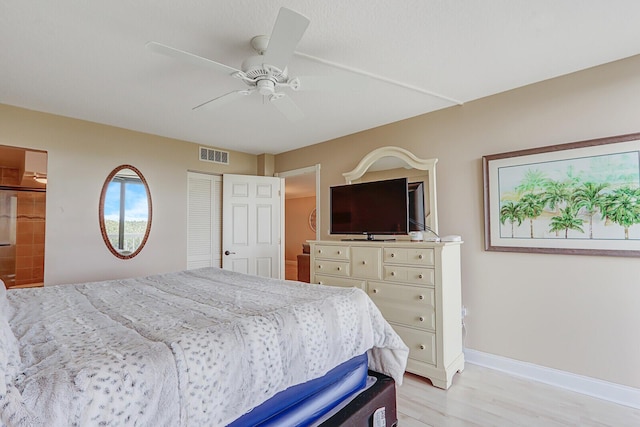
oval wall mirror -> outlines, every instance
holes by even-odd
[[[130,259],[137,255],[145,245],[151,228],[152,212],[151,196],[146,180],[138,169],[130,165],[121,165],[114,169],[106,179],[101,192],[99,210],[99,218],[101,233],[107,247],[116,257],[123,259]]]

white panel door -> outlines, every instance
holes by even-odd
[[[223,178],[223,229],[222,262],[223,268],[239,272],[273,278],[284,278],[284,271],[282,245],[284,229],[283,224],[283,197],[282,193],[283,179],[275,177],[267,177],[225,174]]]
[[[222,177],[192,172],[188,172],[188,202],[187,225],[188,230],[187,251],[187,269],[206,267],[221,267],[221,235],[222,229],[221,210]]]

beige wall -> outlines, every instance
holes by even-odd
[[[321,233],[327,239],[328,219],[328,187],[345,182],[341,174],[354,168],[360,159],[371,150],[386,145],[402,146],[422,158],[437,157],[437,188],[440,234],[460,234],[465,242],[462,249],[463,303],[468,309],[466,347],[489,353],[634,387],[640,388],[640,347],[637,330],[640,323],[640,261],[636,258],[601,257],[487,252],[483,250],[483,190],[481,156],[520,149],[577,141],[640,131],[640,55],[629,59],[562,77],[447,109],[276,156],[276,172],[310,166],[308,159],[321,164]]]
[[[309,227],[309,216],[311,212],[315,207],[316,200],[315,197],[307,197],[287,199],[285,203],[285,259],[289,261],[297,261],[297,255],[302,253],[302,244],[309,240],[315,240],[315,232]]]
[[[198,145],[180,141],[53,115],[35,112],[0,104],[0,145],[9,145],[48,151],[48,176],[45,257],[45,285],[118,278],[186,269],[186,232],[187,170],[211,173],[257,174],[257,156],[230,151],[230,165],[220,165],[198,161]],[[130,164],[140,169],[149,184],[153,208],[152,228],[145,248],[133,259],[121,260],[110,254],[102,239],[98,221],[98,208],[100,192],[107,176],[117,165]]]

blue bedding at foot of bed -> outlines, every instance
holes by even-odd
[[[339,365],[322,377],[294,386],[282,391],[230,424],[229,427],[235,427],[258,426],[262,427],[277,426],[308,426],[330,411],[355,392],[365,387],[368,369],[368,360],[366,353]]]

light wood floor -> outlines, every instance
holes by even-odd
[[[613,427],[640,426],[640,410],[620,405],[540,383],[516,377],[490,369],[466,363],[464,372],[455,375],[452,386],[446,391],[432,386],[429,381],[412,374],[405,374],[403,386],[397,387],[397,396],[399,427],[502,426],[533,426],[537,427],[558,426],[609,426]]]

